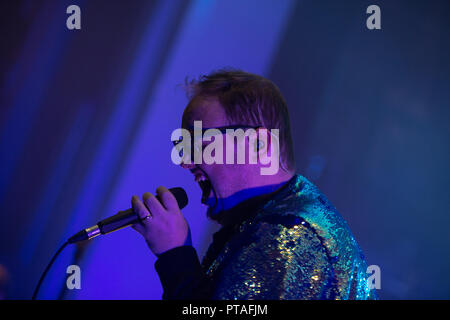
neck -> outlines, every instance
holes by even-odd
[[[290,174],[281,179],[272,179],[259,186],[254,186],[237,192],[229,197],[218,199],[216,206],[208,209],[208,217],[219,222],[221,225],[227,225],[233,222],[241,216],[245,217],[245,213],[251,213],[260,204],[264,201],[267,200],[287,183],[295,174]]]

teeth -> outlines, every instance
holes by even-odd
[[[208,180],[205,178],[207,177],[201,176],[200,175],[195,177],[195,182],[204,181]]]

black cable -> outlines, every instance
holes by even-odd
[[[36,300],[37,295],[41,285],[44,279],[50,268],[54,262],[57,257],[60,253],[69,243],[67,240],[58,250],[53,257],[50,262],[47,266],[42,275],[36,287],[32,297],[32,300]]]

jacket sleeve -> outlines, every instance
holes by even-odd
[[[259,222],[241,234],[235,241],[236,253],[229,258],[222,271],[222,281],[218,284],[215,296],[219,299],[236,299],[240,300],[257,299],[268,299],[272,300],[289,299],[326,299],[329,293],[327,289],[332,287],[333,271],[329,262],[326,251],[320,239],[309,225],[303,221],[295,217],[284,221],[265,221]]]
[[[163,300],[175,300],[198,299],[209,299],[210,295],[209,282],[201,266],[195,249],[192,246],[186,245],[174,248],[160,255],[155,264],[155,268],[160,278],[163,289]]]

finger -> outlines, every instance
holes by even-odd
[[[166,210],[163,206],[155,196],[148,192],[145,192],[143,196],[143,202],[148,209],[152,215],[153,217],[157,217]]]
[[[133,210],[138,216],[140,219],[140,220],[144,222],[146,220],[148,220],[144,218],[147,217],[150,213],[146,206],[144,205],[138,197],[134,195],[132,198],[131,202]]]
[[[145,227],[139,222],[135,224],[131,226],[131,227],[142,235],[146,234],[145,233]]]
[[[166,209],[170,212],[179,211],[179,208],[178,203],[174,195],[166,188],[162,186],[159,186],[156,191],[161,202]]]

